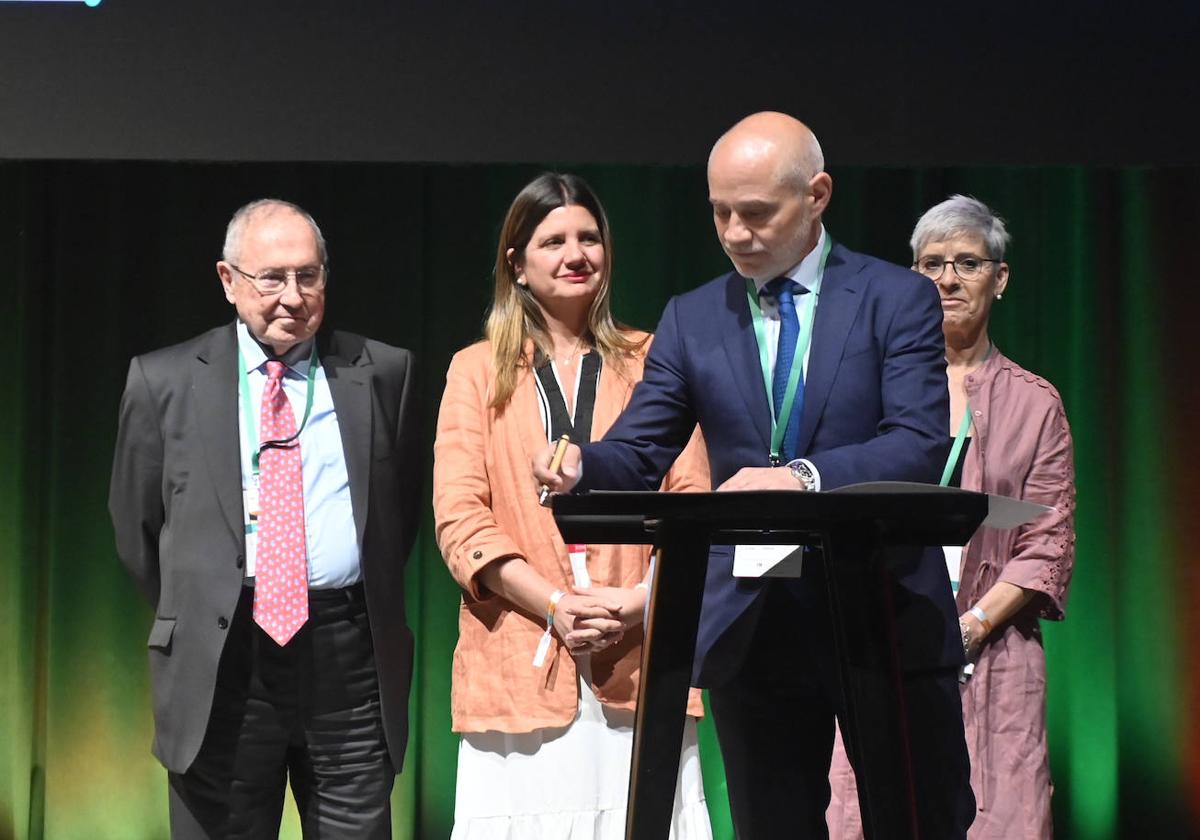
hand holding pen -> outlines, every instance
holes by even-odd
[[[544,505],[548,505],[551,494],[569,492],[578,481],[581,474],[581,449],[570,442],[569,436],[563,435],[552,448],[548,447],[543,453],[533,459],[532,466],[535,479],[540,483],[539,502]]]

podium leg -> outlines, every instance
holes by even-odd
[[[855,769],[865,840],[920,840],[915,800],[908,719],[897,652],[896,629],[884,554],[880,545],[864,533],[829,533],[824,550],[831,613],[843,698],[843,735],[847,752]],[[882,638],[868,632],[868,627],[886,627]]]
[[[663,522],[658,533],[658,555],[645,628],[631,764],[625,840],[664,840],[668,837],[677,780],[685,719],[709,552],[708,533],[691,525]]]

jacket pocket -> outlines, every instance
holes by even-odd
[[[176,623],[176,618],[170,618],[156,617],[151,630],[148,641],[148,647],[169,654],[174,630]]]

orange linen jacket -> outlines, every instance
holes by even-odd
[[[544,615],[532,615],[482,589],[476,575],[484,566],[500,558],[521,557],[557,588],[567,591],[572,579],[567,550],[549,509],[539,504],[530,459],[547,448],[534,377],[525,367],[510,401],[501,411],[490,407],[495,385],[490,342],[481,341],[458,352],[452,360],[440,409],[434,451],[434,509],[438,544],[447,565],[463,592],[459,610],[459,639],[454,653],[451,694],[453,731],[517,733],[569,725],[577,711],[576,663],[557,636],[542,667],[533,667],[532,659],[545,627]],[[642,634],[640,625],[613,647],[589,657],[593,690],[603,704],[633,710],[637,697]],[[623,370],[608,362],[602,366],[594,408],[592,434],[596,440],[606,432],[628,402],[642,370],[649,340],[626,360]],[[587,547],[587,568],[596,586],[633,587],[646,576],[651,547],[595,545]],[[706,452],[698,430],[664,482],[664,489],[708,491],[710,482]],[[691,690],[688,714],[702,715],[699,690]],[[635,342],[648,335],[629,331]]]

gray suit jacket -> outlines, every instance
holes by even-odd
[[[156,612],[148,643],[153,690],[155,726],[154,753],[171,772],[184,773],[195,758],[207,729],[218,664],[244,578],[244,537],[239,449],[236,334],[231,323],[185,342],[132,359],[122,402],[109,501],[119,557]],[[410,352],[345,332],[318,335],[318,350],[337,413],[348,474],[369,619],[373,636],[386,738],[393,766],[400,771],[407,741],[407,703],[412,670],[412,637],[405,620],[404,565],[416,535],[423,472],[415,366]]]

